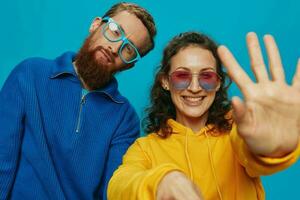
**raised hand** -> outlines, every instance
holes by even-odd
[[[182,173],[178,171],[172,171],[164,176],[157,188],[157,200],[203,200],[203,198],[198,189],[197,186]]]
[[[232,98],[232,102],[234,117],[240,135],[254,154],[271,157],[280,157],[294,150],[297,146],[299,140],[300,130],[300,58],[298,61],[296,72],[293,79],[292,85],[288,85],[285,80],[285,76],[278,48],[274,39],[271,35],[265,35],[264,41],[267,52],[270,72],[269,77],[263,58],[256,33],[248,33],[247,38],[247,43],[252,70],[256,78],[256,82],[253,82],[241,67],[228,49],[224,46],[218,47],[218,53],[230,76],[240,89],[244,97],[244,101],[237,97]]]

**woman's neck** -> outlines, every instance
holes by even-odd
[[[206,112],[200,117],[195,118],[189,117],[183,117],[180,115],[176,115],[180,117],[176,117],[176,121],[187,127],[192,129],[195,133],[200,131],[203,127],[205,127],[208,117],[208,112]]]

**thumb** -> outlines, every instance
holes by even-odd
[[[235,96],[232,98],[233,115],[233,118],[236,123],[239,124],[237,123],[241,122],[245,115],[246,111],[246,106],[245,104],[239,97]]]

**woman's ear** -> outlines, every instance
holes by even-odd
[[[162,88],[165,90],[169,90],[170,89],[169,84],[168,78],[164,75],[163,75],[160,81],[161,83]]]
[[[101,25],[102,19],[101,17],[96,17],[91,24],[89,30],[90,33],[94,32],[97,28]]]
[[[220,82],[222,81],[220,81],[216,89],[217,92],[220,88],[222,83]]]

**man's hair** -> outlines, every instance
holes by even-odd
[[[153,18],[149,13],[148,11],[136,4],[124,2],[121,2],[114,5],[105,13],[103,17],[112,17],[123,11],[127,11],[129,13],[135,15],[138,19],[142,20],[141,21],[148,31],[150,37],[151,43],[147,44],[147,46],[141,50],[141,56],[145,55],[154,48],[154,38],[156,34],[156,28],[155,23]]]
[[[217,44],[207,36],[198,32],[185,32],[174,37],[167,45],[164,50],[163,57],[160,65],[157,70],[154,83],[151,90],[150,99],[150,105],[146,110],[146,116],[143,121],[143,126],[146,134],[156,132],[160,137],[166,138],[172,134],[172,128],[167,123],[167,119],[176,119],[176,109],[171,98],[170,92],[163,89],[161,85],[162,78],[168,76],[171,66],[171,59],[180,51],[188,47],[193,46],[205,49],[211,52],[216,62],[216,69],[218,74],[221,78],[221,86],[217,92],[213,103],[209,109],[208,118],[206,124],[211,124],[216,125],[212,128],[221,132],[215,134],[217,135],[221,134],[231,129],[231,120],[228,114],[231,109],[231,106],[227,96],[227,91],[231,81],[228,76],[223,70],[220,59],[217,53]]]

